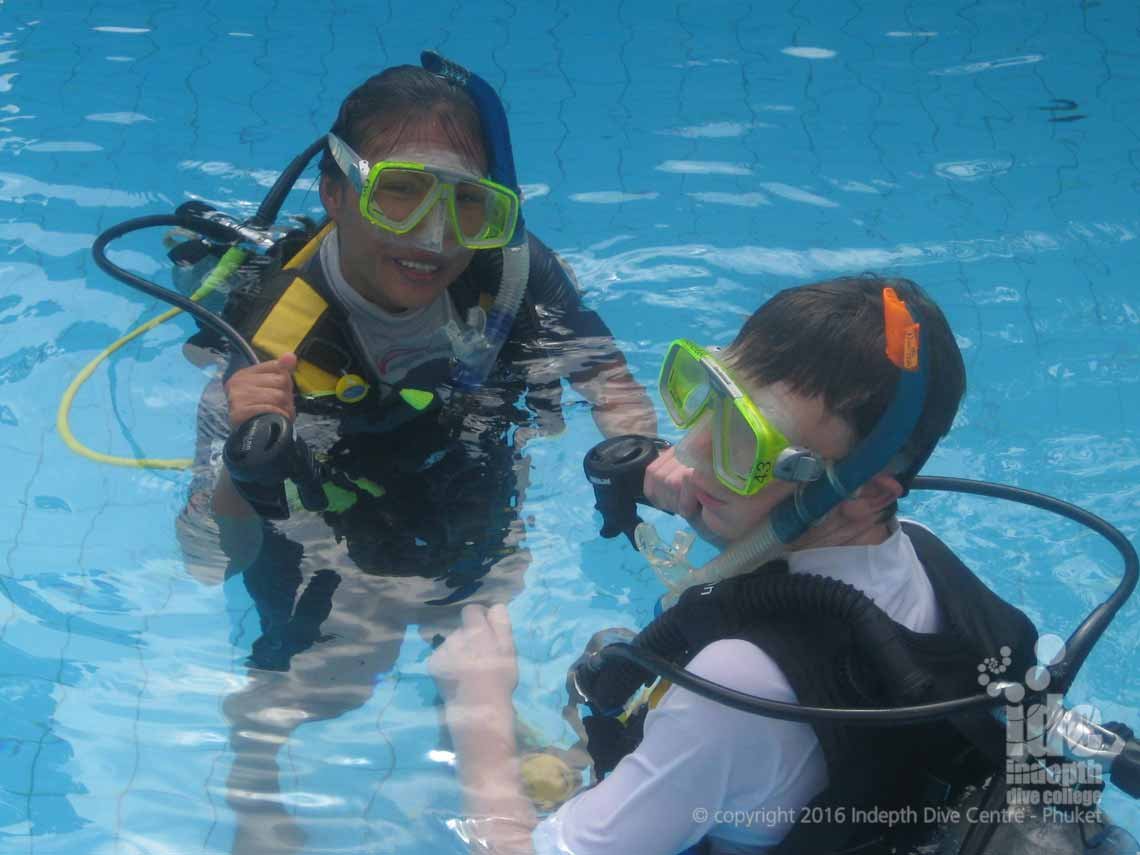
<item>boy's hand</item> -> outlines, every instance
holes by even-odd
[[[698,514],[700,507],[697,497],[693,494],[689,480],[692,470],[676,459],[676,446],[671,446],[660,452],[657,458],[647,467],[643,487],[644,496],[656,508],[677,514],[687,520],[691,520]]]
[[[505,605],[498,604],[488,609],[479,605],[468,605],[461,612],[462,625],[429,657],[428,668],[447,704],[458,700],[466,704],[477,705],[484,702],[509,699],[518,682],[517,661],[509,617]]]
[[[253,417],[265,413],[277,413],[292,421],[295,417],[293,374],[298,358],[290,352],[275,360],[238,370],[224,385],[228,403],[228,417],[230,428],[235,429]]]

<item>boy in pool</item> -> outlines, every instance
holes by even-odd
[[[782,291],[754,313],[728,349],[714,353],[683,341],[672,344],[660,378],[663,400],[675,422],[692,427],[681,444],[664,452],[646,471],[643,493],[655,506],[681,514],[702,536],[721,547],[739,544],[767,523],[784,501],[798,493],[807,469],[781,469],[780,449],[804,452],[825,468],[862,452],[877,425],[888,420],[912,346],[926,363],[926,395],[904,442],[880,453],[888,462],[785,548],[782,562],[739,568],[750,575],[690,589],[678,608],[746,581],[773,581],[776,574],[811,574],[843,581],[866,594],[908,639],[915,632],[962,654],[934,664],[960,695],[977,692],[975,647],[992,632],[1032,632],[1031,624],[976,582],[942,583],[953,576],[923,543],[933,535],[896,518],[896,502],[952,423],[965,387],[964,363],[948,323],[935,303],[909,280],[861,276]],[[506,607],[465,607],[462,627],[433,654],[429,664],[445,700],[467,815],[479,823],[477,833],[495,852],[674,855],[700,842],[706,852],[791,851],[830,852],[789,833],[814,830],[797,821],[809,805],[841,825],[851,818],[851,804],[827,799],[856,792],[868,808],[915,796],[905,770],[920,750],[898,729],[843,728],[830,723],[795,723],[740,712],[681,688],[669,687],[645,717],[642,739],[599,784],[571,799],[541,824],[520,788],[510,713],[517,668]],[[896,706],[882,688],[859,695],[847,674],[875,673],[875,663],[851,642],[852,626],[795,615],[725,633],[689,650],[688,671],[751,696],[818,706]],[[899,299],[920,323],[898,341],[889,314]],[[956,634],[968,620],[967,638]]]
[[[179,529],[191,572],[206,582],[240,571],[260,617],[261,636],[252,642],[249,684],[225,700],[234,754],[228,793],[241,818],[233,851],[280,852],[299,844],[278,792],[277,753],[298,723],[336,717],[365,703],[396,660],[408,625],[416,625],[427,640],[457,623],[459,600],[504,603],[520,589],[527,559],[519,516],[528,465],[521,451],[527,436],[562,428],[558,402],[564,378],[589,402],[603,435],[656,430],[649,396],[633,379],[605,323],[582,303],[570,271],[536,237],[526,236],[529,266],[513,264],[520,248],[510,244],[522,223],[512,163],[503,176],[505,126],[496,140],[491,116],[462,82],[405,65],[375,75],[348,94],[331,129],[321,168],[320,196],[332,223],[297,254],[306,261],[232,295],[224,313],[267,360],[253,367],[232,363],[224,379],[207,388],[200,410],[197,473]],[[236,483],[220,454],[230,432],[266,412],[285,416],[336,477],[322,486],[330,507],[309,514],[293,500],[287,519],[280,519],[285,488]],[[484,383],[464,395],[456,391],[454,366],[469,335],[468,318],[478,318],[521,275],[524,292],[506,340]]]

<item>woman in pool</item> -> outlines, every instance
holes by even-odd
[[[656,418],[645,390],[633,380],[605,324],[581,302],[573,278],[557,257],[532,235],[520,241],[521,216],[505,125],[464,80],[402,65],[368,79],[347,96],[331,129],[321,167],[320,196],[331,221],[287,269],[231,296],[225,314],[267,361],[253,367],[232,362],[224,380],[208,388],[200,408],[198,470],[180,529],[192,573],[207,580],[240,571],[258,611],[262,635],[252,643],[250,683],[225,701],[234,755],[228,794],[240,817],[234,851],[278,852],[299,842],[278,794],[277,752],[299,722],[332,718],[364,704],[396,660],[407,626],[415,624],[427,640],[456,624],[460,600],[503,604],[520,589],[527,559],[518,512],[526,480],[525,436],[560,427],[559,398],[563,377],[588,401],[602,434],[655,433]],[[307,444],[326,461],[328,509],[315,514],[288,504],[283,485],[256,485],[231,477],[219,454],[230,431],[267,412],[287,417]],[[517,276],[526,290],[487,378],[473,392],[463,375],[489,307],[491,328],[500,296]],[[203,544],[220,541],[227,558],[202,561]]]

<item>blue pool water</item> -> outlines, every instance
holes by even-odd
[[[1073,500],[1140,536],[1140,215],[1139,10],[1133,4],[1009,2],[662,3],[650,0],[509,3],[218,2],[26,3],[0,4],[0,571],[0,853],[230,853],[239,824],[224,792],[231,757],[224,701],[241,691],[258,618],[240,579],[206,586],[187,573],[172,528],[189,483],[185,473],[106,467],[73,455],[56,434],[55,407],[71,379],[102,348],[163,308],[98,272],[88,251],[95,234],[118,221],[200,198],[236,215],[250,214],[280,168],[328,127],[346,90],[376,70],[434,48],[480,72],[501,90],[508,107],[530,228],[572,262],[588,302],[608,320],[640,380],[652,384],[665,344],[679,334],[721,345],[764,298],[791,284],[869,269],[914,277],[940,301],[958,334],[971,382],[957,425],[926,471],[1012,483]],[[282,753],[282,799],[314,852],[423,853],[464,851],[448,824],[460,810],[424,663],[430,647],[410,627],[395,666],[354,713],[301,726]],[[532,556],[524,590],[510,605],[522,661],[516,707],[539,741],[564,745],[572,738],[560,718],[565,670],[597,628],[645,624],[660,590],[642,561],[621,541],[601,541],[580,459],[599,437],[584,405],[569,405],[565,433],[535,441],[525,513]],[[1114,553],[1070,524],[978,499],[915,497],[903,509],[931,524],[1002,594],[1022,605],[1042,630],[1065,635],[1111,588],[1120,567]],[[195,405],[208,376],[184,360],[179,345],[193,327],[179,318],[116,353],[77,395],[71,427],[91,447],[117,455],[183,457],[193,450]],[[1132,601],[1097,647],[1070,696],[1135,727],[1140,725],[1140,606]],[[157,233],[119,243],[116,261],[162,282],[170,276]],[[1140,811],[1110,787],[1105,807],[1139,836]],[[318,213],[316,194],[297,191],[288,211]]]

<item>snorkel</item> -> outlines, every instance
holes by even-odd
[[[682,532],[671,547],[665,547],[652,525],[641,521],[634,530],[634,545],[644,553],[668,591],[661,605],[670,606],[689,586],[710,584],[753,569],[779,555],[783,549],[890,464],[902,450],[919,421],[926,398],[928,367],[919,342],[920,323],[890,288],[883,291],[887,357],[900,371],[892,400],[872,430],[842,461],[824,466],[823,476],[800,487],[794,495],[780,503],[753,534],[730,545],[706,564],[694,570],[685,557],[693,536]]]
[[[452,321],[446,329],[458,362],[452,376],[453,385],[462,390],[470,390],[480,385],[489,373],[509,333],[522,300],[529,274],[529,244],[521,205],[511,243],[504,247],[501,281],[495,300],[488,313],[477,307],[470,309],[464,328]],[[431,51],[421,53],[421,63],[424,69],[464,89],[476,106],[481,120],[491,179],[511,189],[520,196],[506,114],[501,100],[493,88],[479,76]]]

